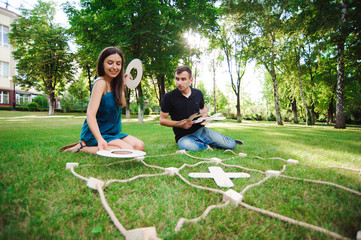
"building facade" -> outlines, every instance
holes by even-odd
[[[20,105],[25,104],[32,101],[36,96],[42,93],[32,89],[25,91],[13,83],[12,77],[16,75],[16,62],[13,58],[12,53],[13,50],[10,44],[8,35],[11,30],[11,23],[17,18],[17,14],[7,9],[0,7],[0,106],[11,107],[15,108],[16,105]]]

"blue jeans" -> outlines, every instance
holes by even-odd
[[[185,136],[180,139],[179,138],[178,145],[180,149],[182,149],[192,151],[197,151],[205,149],[209,146],[224,149],[234,149],[236,146],[236,141],[219,133],[211,130],[205,127],[202,127],[195,132],[191,134]]]

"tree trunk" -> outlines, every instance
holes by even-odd
[[[165,94],[165,76],[162,74],[158,74],[160,75],[157,75],[158,86],[159,94],[159,106],[161,106],[161,102],[163,97]]]
[[[311,106],[311,124],[314,125],[315,125],[315,120],[316,116],[315,109],[314,101]]]
[[[91,78],[90,67],[89,65],[86,66],[87,70],[88,80],[89,92],[91,92],[92,84]]]
[[[273,69],[270,73],[272,78],[273,84],[274,101],[275,105],[276,115],[277,124],[279,125],[283,125],[283,121],[282,120],[280,107],[279,103],[279,99],[278,88],[276,75]]]
[[[301,98],[303,106],[305,110],[306,118],[306,125],[312,125],[310,117],[310,111],[307,105],[303,89],[303,83],[302,74],[300,66],[300,58],[298,48],[295,48],[296,54],[296,62],[298,74],[299,81],[300,93]]]
[[[335,128],[341,129],[345,129],[346,127],[344,111],[344,46],[347,34],[345,29],[347,25],[348,11],[347,0],[343,0],[342,3],[342,25],[340,30],[340,34],[339,38],[337,42],[337,49],[338,53],[337,60],[337,86],[336,93],[337,97],[336,108],[336,121]]]
[[[334,121],[333,117],[334,113],[334,106],[333,104],[334,98],[332,94],[328,109],[327,122],[327,124],[333,123]]]
[[[292,103],[292,110],[294,117],[294,123],[299,123],[298,119],[297,110],[297,103],[295,98],[293,98],[291,105]]]
[[[337,45],[338,50],[337,67],[337,88],[336,92],[337,96],[336,111],[336,123],[335,128],[339,128],[342,129],[346,128],[344,112],[344,42],[339,42]]]
[[[301,75],[301,71],[298,67],[299,84],[300,88],[300,93],[303,105],[305,110],[306,118],[306,125],[311,125],[310,112],[308,107],[306,101],[304,94],[303,87],[303,81]]]
[[[130,92],[131,90],[127,88],[123,91],[125,91],[126,103],[126,119],[130,119],[131,118],[130,115]]]
[[[240,94],[235,95],[237,96],[237,102],[236,106],[237,110],[237,122],[241,123],[242,121],[242,117],[240,107]]]
[[[216,94],[216,64],[214,58],[211,62],[213,74],[213,99],[214,109],[214,113],[217,113],[217,109]]]
[[[144,116],[144,102],[142,89],[141,85],[141,81],[137,87],[138,97],[138,121],[139,123],[143,123],[144,121],[143,122]]]
[[[48,102],[49,106],[49,110],[48,114],[50,115],[54,115],[54,114],[55,98],[54,93],[50,93],[52,94],[49,94]]]

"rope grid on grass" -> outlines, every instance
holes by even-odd
[[[240,205],[243,207],[252,211],[258,212],[291,224],[297,225],[317,231],[337,239],[350,239],[336,233],[320,227],[300,221],[263,209],[255,207],[243,202],[243,196],[250,188],[259,186],[274,176],[295,180],[308,182],[327,185],[342,189],[356,195],[361,196],[361,192],[334,183],[323,181],[313,180],[287,176],[280,174],[285,172],[287,165],[283,165],[282,170],[277,172],[276,175],[269,175],[265,172],[255,169],[246,168],[239,165],[231,165],[223,163],[225,161],[236,158],[232,157],[227,159],[221,160],[217,158],[203,158],[192,156],[184,150],[180,150],[172,154],[166,154],[154,156],[147,156],[147,158],[151,158],[163,156],[169,156],[181,153],[195,159],[205,160],[194,164],[184,164],[179,168],[168,168],[147,164],[144,160],[145,156],[116,162],[108,164],[104,164],[104,166],[110,166],[115,164],[136,161],[141,162],[144,166],[164,171],[164,173],[152,174],[146,174],[135,176],[131,178],[123,180],[114,179],[104,182],[100,180],[91,178],[86,178],[75,172],[74,167],[78,167],[78,163],[67,163],[66,169],[70,170],[73,175],[81,180],[86,181],[88,186],[98,191],[103,206],[109,215],[111,219],[122,235],[126,238],[128,232],[119,221],[112,210],[107,203],[103,190],[112,183],[127,183],[141,178],[162,176],[167,175],[172,176],[177,175],[184,183],[201,190],[206,190],[218,194],[222,194],[224,203],[208,206],[201,216],[193,219],[180,218],[175,227],[175,232],[180,231],[184,223],[191,222],[196,223],[206,218],[211,211],[216,208],[220,209],[228,206],[231,200],[225,200],[227,192],[217,189],[195,185],[190,182],[181,175],[179,171],[187,167],[194,167],[203,164],[215,163],[227,167],[232,167],[241,169],[246,171],[255,172],[266,175],[266,177],[256,183],[248,185],[239,193],[242,198],[235,204],[236,206]],[[294,164],[299,162],[293,159],[286,160],[278,157],[268,158],[264,158],[257,156],[253,156],[253,158],[264,160],[279,160],[284,162]],[[357,169],[346,168],[335,166],[325,168],[334,168],[357,172],[361,172],[361,170]],[[227,150],[224,152],[231,152],[235,155],[243,157],[248,155],[243,153],[236,154],[231,150]],[[86,164],[81,167],[85,167],[96,166],[92,164]]]

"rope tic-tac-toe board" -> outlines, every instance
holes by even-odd
[[[86,182],[87,186],[98,191],[103,206],[109,215],[114,224],[126,240],[132,240],[159,239],[155,227],[147,227],[128,230],[121,224],[108,204],[105,196],[103,190],[113,183],[121,183],[125,184],[142,178],[162,176],[177,177],[181,179],[184,183],[195,188],[223,195],[223,200],[221,204],[213,205],[208,206],[201,216],[193,219],[180,218],[177,223],[174,230],[176,232],[181,231],[182,227],[184,223],[195,223],[205,219],[210,212],[216,208],[223,208],[231,204],[237,207],[241,206],[247,209],[275,218],[288,223],[297,225],[317,231],[336,239],[350,239],[335,232],[304,222],[284,216],[280,214],[263,209],[255,207],[243,202],[243,198],[247,191],[264,183],[271,178],[282,178],[308,182],[316,184],[323,184],[338,188],[361,197],[361,192],[330,182],[299,178],[283,175],[288,165],[300,164],[298,160],[290,159],[286,160],[278,157],[268,159],[283,161],[283,167],[279,170],[272,169],[265,171],[247,168],[239,165],[235,165],[225,164],[229,160],[238,157],[247,157],[246,153],[234,153],[233,151],[227,150],[234,154],[233,157],[227,159],[211,158],[202,158],[193,156],[186,151],[180,150],[173,154],[153,156],[148,156],[143,152],[136,152],[129,150],[131,159],[125,160],[121,162],[137,161],[141,163],[146,167],[157,169],[162,173],[138,175],[128,179],[120,180],[114,179],[106,181],[91,177],[85,177],[75,172],[75,167],[81,167],[78,163],[72,162],[66,163],[66,169],[71,171],[74,176]],[[194,164],[183,164],[180,168],[172,167],[165,168],[160,166],[151,165],[145,162],[145,158],[151,158],[165,156],[171,156],[177,154],[185,154],[186,156],[200,160]],[[179,173],[184,169],[198,166],[203,164],[207,164],[216,165],[208,167],[209,172],[196,172],[187,174],[189,178],[206,178],[213,179],[221,189],[212,188],[195,185]],[[232,179],[237,178],[251,178],[252,172],[264,175],[263,179],[256,183],[246,186],[242,191],[238,192],[232,189],[233,185]],[[341,168],[348,171],[352,171],[360,173],[361,179],[361,169],[354,169],[338,167],[327,167],[330,168]],[[225,169],[228,167],[239,169],[243,172],[229,172]],[[98,155],[109,157],[116,157],[114,154],[102,153]],[[361,240],[361,231],[356,232],[356,239]],[[250,158],[266,159],[258,156],[254,156]],[[224,192],[224,188],[229,189]]]

